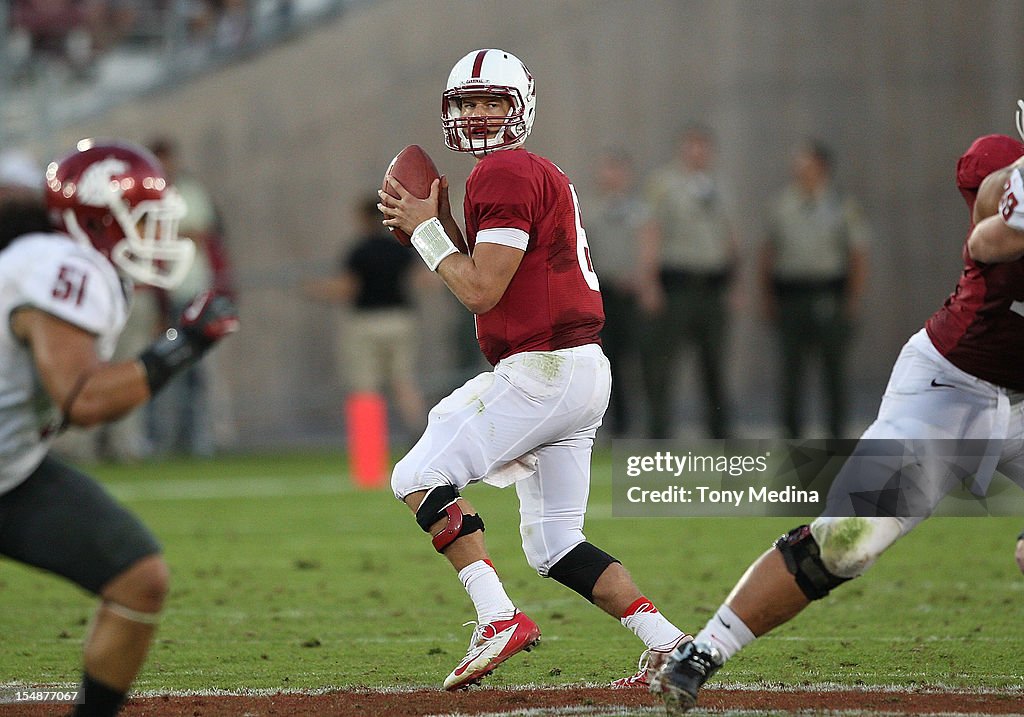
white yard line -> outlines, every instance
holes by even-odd
[[[344,494],[355,490],[343,475],[319,475],[292,477],[275,476],[199,479],[143,480],[127,482],[107,483],[106,487],[117,499],[129,502],[188,500],[205,500],[213,498],[233,499],[251,497],[276,497]]]

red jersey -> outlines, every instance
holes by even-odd
[[[480,159],[467,180],[464,206],[468,249],[473,252],[479,230],[509,228],[521,230],[529,237],[524,257],[505,292],[494,308],[476,317],[477,337],[481,350],[492,365],[504,358],[523,351],[555,350],[600,342],[599,334],[604,322],[603,305],[581,222],[575,191],[567,176],[548,160],[522,149],[495,152]]]
[[[1012,390],[1024,390],[1024,261],[986,264],[976,262],[971,258],[965,241],[962,252],[964,267],[956,288],[940,309],[926,323],[925,328],[933,344],[940,353],[958,368],[979,378]],[[1008,165],[1024,154],[1024,145],[1005,135],[985,135],[975,140],[957,162],[956,183],[972,213],[982,180],[992,172]]]
[[[943,305],[926,323],[927,334],[940,353],[958,368],[979,378],[1013,390],[1024,390],[1024,282],[1024,259],[1009,263],[979,264],[971,259],[965,243],[963,251],[964,268],[956,288]]]

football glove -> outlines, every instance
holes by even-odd
[[[138,356],[144,367],[151,395],[160,390],[173,376],[196,363],[217,342],[238,330],[239,325],[237,308],[230,296],[219,290],[200,293],[182,313],[178,322],[169,328]]]

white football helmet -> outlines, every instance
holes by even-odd
[[[446,146],[455,151],[482,156],[497,150],[517,148],[522,145],[531,131],[535,117],[536,91],[534,78],[526,66],[514,55],[499,49],[480,49],[469,53],[455,64],[449,76],[442,100],[442,124]],[[507,99],[511,106],[505,118],[461,117],[461,98],[475,95],[496,95]],[[473,137],[471,128],[478,129],[485,125],[490,132]],[[497,129],[497,135],[490,136]]]

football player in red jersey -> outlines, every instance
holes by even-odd
[[[480,348],[495,368],[470,380],[431,409],[425,434],[395,468],[391,485],[457,572],[477,611],[477,623],[466,655],[443,682],[448,691],[473,685],[506,659],[536,643],[540,629],[509,599],[489,558],[483,539],[483,520],[459,491],[479,480],[502,487],[514,484],[520,503],[522,545],[529,563],[541,575],[555,579],[618,619],[646,643],[648,659],[637,674],[618,681],[621,686],[647,685],[646,664],[654,664],[687,636],[668,621],[640,591],[619,561],[585,540],[583,527],[589,490],[591,447],[609,400],[610,372],[598,338],[604,318],[598,279],[592,267],[575,189],[566,175],[550,161],[522,148],[535,119],[536,96],[533,76],[518,58],[497,48],[472,51],[453,66],[443,97],[442,121],[447,147],[478,158],[465,186],[465,240],[450,211],[445,178],[435,181],[428,199],[420,201],[392,179],[399,200],[380,193],[384,224],[411,233],[413,247],[475,317]]]
[[[909,508],[890,502],[883,508],[886,490],[877,490],[878,510],[865,517],[863,504],[855,511],[840,502],[851,498],[833,485],[824,514],[809,525],[800,526],[782,537],[748,568],[720,608],[691,642],[675,650],[651,678],[651,691],[662,696],[671,715],[694,707],[701,686],[724,662],[755,639],[796,616],[813,600],[826,597],[833,588],[865,572],[885,550],[925,519],[950,489],[961,484],[957,476],[972,478],[979,493],[986,488],[995,468],[1024,487],[1024,375],[1020,370],[1024,356],[1024,211],[1010,210],[1013,178],[1022,172],[1014,163],[1024,155],[1024,145],[1006,135],[986,135],[975,140],[957,163],[956,181],[971,214],[973,228],[963,248],[964,267],[956,288],[944,304],[905,345],[894,366],[875,422],[868,428],[837,481],[842,480],[848,466],[858,466],[848,474],[863,490],[896,486]],[[900,448],[890,456],[865,455],[885,441]]]

